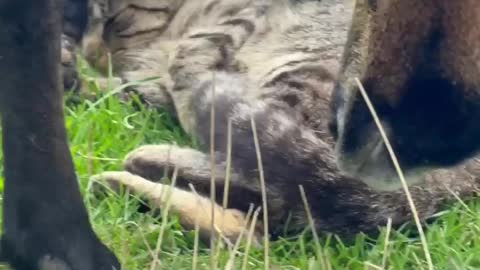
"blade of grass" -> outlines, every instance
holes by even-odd
[[[387,269],[387,262],[389,250],[389,243],[392,226],[392,219],[388,217],[386,232],[384,243],[383,257],[382,260],[382,267],[383,269]]]

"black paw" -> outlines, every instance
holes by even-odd
[[[121,267],[116,257],[107,247],[102,244],[91,230],[84,231],[80,230],[76,230],[77,225],[72,225],[70,229],[53,231],[48,229],[44,230],[35,230],[35,232],[29,232],[23,231],[12,237],[4,235],[1,240],[0,259],[4,262],[8,263],[13,269],[22,270],[48,270],[52,269],[59,270],[120,270]]]

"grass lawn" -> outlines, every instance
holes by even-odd
[[[103,171],[121,169],[122,158],[130,151],[145,143],[175,142],[181,145],[192,145],[191,139],[187,137],[171,117],[164,113],[143,109],[139,110],[121,103],[115,98],[107,95],[96,102],[84,101],[76,105],[66,106],[66,111],[71,150],[75,163],[84,198],[96,231],[107,245],[115,251],[126,269],[210,269],[211,254],[206,245],[200,243],[198,255],[194,256],[195,233],[182,230],[175,217],[169,218],[164,224],[158,216],[138,212],[138,199],[127,196],[111,195],[105,198],[96,198],[90,191],[89,176]],[[320,234],[320,242],[317,246],[307,228],[302,235],[281,239],[271,243],[269,259],[272,269],[424,269],[428,269],[422,247],[414,226],[409,225],[397,231],[392,231],[388,236],[386,228],[375,240],[361,234],[347,243],[333,235]],[[441,213],[441,217],[427,227],[426,233],[430,251],[435,269],[480,269],[480,200],[454,204],[449,210]],[[262,248],[251,247],[247,256],[242,246],[236,257],[234,269],[264,269]],[[216,257],[220,269],[224,269],[231,253],[227,248],[223,248]],[[162,239],[162,245],[156,256],[155,251],[162,225],[166,225]],[[158,255],[160,262],[152,268],[153,258]],[[247,260],[246,268],[242,268],[245,257]],[[194,257],[198,264],[192,265]]]

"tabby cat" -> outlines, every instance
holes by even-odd
[[[395,226],[411,220],[410,208],[402,191],[376,192],[358,180],[342,175],[335,162],[332,139],[328,131],[329,106],[331,90],[334,83],[351,14],[351,6],[340,0],[319,1],[257,0],[119,0],[93,6],[89,34],[84,38],[83,49],[85,56],[101,70],[106,68],[106,52],[111,53],[114,72],[125,83],[154,76],[159,78],[129,90],[137,92],[149,106],[173,109],[185,131],[197,138],[202,146],[202,151],[170,145],[152,145],[142,146],[128,155],[125,161],[126,172],[106,172],[96,177],[112,184],[122,183],[152,199],[161,207],[165,205],[164,190],[169,187],[155,182],[163,176],[166,168],[178,168],[177,187],[173,189],[172,209],[187,228],[192,228],[195,221],[199,222],[202,232],[208,235],[210,231],[209,199],[211,171],[215,172],[216,194],[216,217],[226,218],[226,222],[216,219],[217,228],[228,237],[236,238],[247,221],[245,215],[251,205],[262,206],[262,194],[252,126],[254,121],[258,136],[266,185],[267,210],[270,234],[274,234],[284,230],[284,220],[290,219],[289,229],[296,232],[308,224],[299,189],[300,184],[305,189],[317,230],[349,236],[359,232],[374,232],[390,218]],[[463,198],[473,195],[480,185],[480,161],[474,160],[450,170],[438,170],[424,177],[424,182],[410,188],[422,219],[434,214],[446,200],[453,198],[452,191]],[[224,194],[228,152],[228,124],[232,125],[231,172],[227,210],[220,207]],[[210,169],[210,116],[212,104],[215,112],[214,137],[215,166]],[[190,191],[189,183],[193,185],[202,198]]]

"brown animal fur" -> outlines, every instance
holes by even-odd
[[[337,153],[341,169],[351,175],[357,176],[376,189],[398,188],[395,172],[377,130],[354,81],[357,76],[364,86],[378,111],[409,181],[413,183],[421,179],[420,175],[429,169],[454,165],[474,155],[480,147],[478,118],[480,114],[480,27],[480,2],[473,0],[447,1],[413,0],[395,0],[375,1],[359,0],[356,5],[333,103],[332,129],[337,136]]]
[[[305,188],[318,231],[333,232],[346,236],[361,232],[374,232],[390,218],[396,226],[410,220],[412,216],[402,191],[375,192],[356,179],[342,175],[336,165],[333,150],[333,141],[328,132],[329,105],[336,67],[345,38],[350,9],[339,1],[212,1],[183,1],[183,6],[174,5],[172,9],[156,8],[158,17],[163,19],[155,23],[157,31],[142,33],[137,40],[125,34],[125,39],[115,35],[117,27],[124,31],[154,27],[145,24],[148,17],[120,16],[134,11],[137,2],[115,13],[104,33],[107,47],[113,54],[114,63],[119,69],[119,75],[128,79],[156,74],[161,79],[146,90],[137,89],[150,104],[163,104],[165,94],[171,98],[180,121],[185,130],[199,139],[205,152],[209,149],[210,127],[210,108],[214,102],[216,111],[215,134],[217,203],[221,203],[225,181],[227,125],[229,118],[233,125],[232,163],[232,180],[227,212],[239,210],[245,214],[251,204],[261,206],[261,196],[256,159],[249,117],[256,119],[267,184],[267,197],[270,230],[274,233],[281,231],[283,222],[291,215],[291,230],[295,231],[304,228],[307,220],[299,191],[299,184]],[[163,197],[153,189],[165,189],[165,185],[149,183],[161,179],[166,167],[177,167],[179,172],[172,207],[187,228],[193,228],[195,218],[201,218],[202,231],[209,232],[209,216],[197,214],[205,212],[204,205],[195,203],[198,198],[192,193],[187,192],[191,183],[202,196],[208,196],[210,184],[209,156],[199,151],[165,145],[143,146],[129,154],[125,162],[126,172],[107,172],[97,177],[106,179],[111,183],[122,183],[154,200],[159,208],[166,205]],[[424,177],[424,183],[411,187],[422,220],[435,213],[445,201],[452,198],[451,189],[464,199],[472,194],[479,188],[478,162],[474,160],[449,171],[440,170]],[[244,215],[223,216],[234,221],[219,223],[219,229],[234,239],[247,221],[239,221]],[[163,10],[176,10],[176,14],[171,16]],[[217,215],[222,216],[221,209],[217,204]]]

